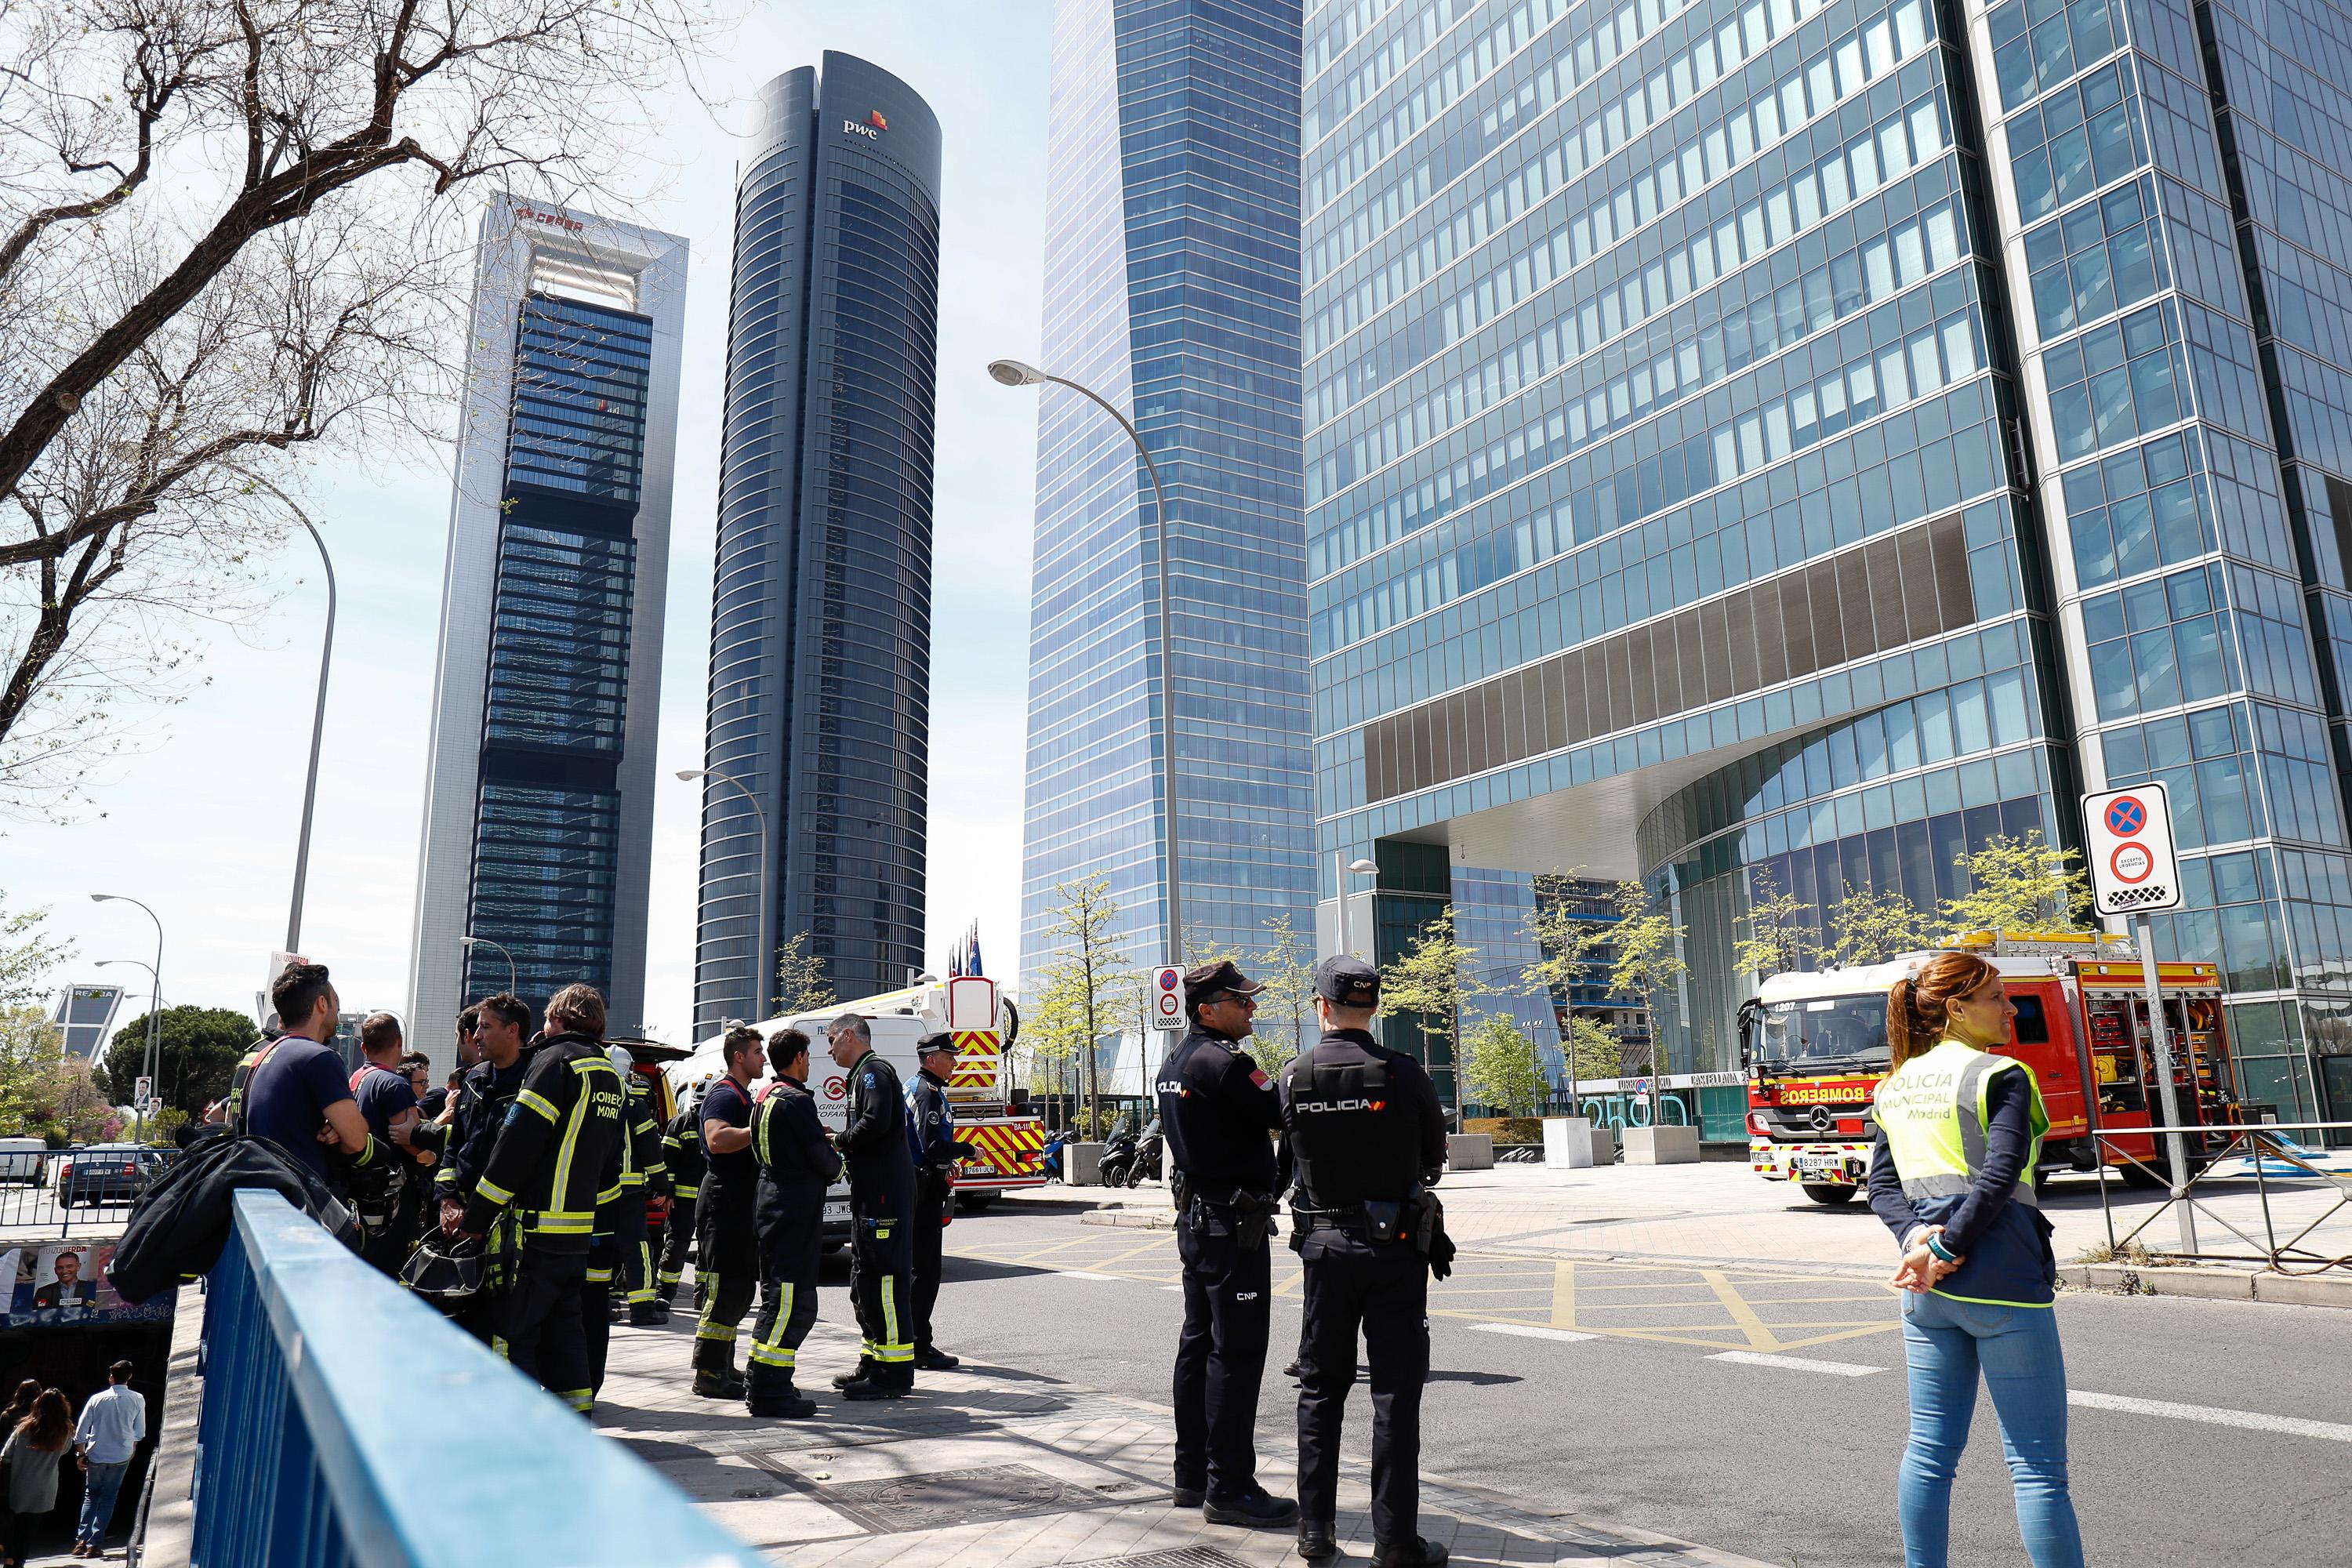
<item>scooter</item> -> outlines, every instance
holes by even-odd
[[[1106,1186],[1126,1185],[1128,1171],[1135,1160],[1138,1143],[1137,1134],[1123,1118],[1105,1143],[1099,1165],[1100,1183]]]
[[[1158,1178],[1163,1174],[1163,1135],[1160,1119],[1154,1117],[1147,1124],[1125,1175],[1124,1184],[1130,1188],[1139,1187],[1146,1177]]]
[[[1050,1183],[1066,1181],[1062,1151],[1066,1143],[1071,1141],[1072,1134],[1066,1130],[1055,1133],[1045,1145],[1042,1156],[1042,1167],[1045,1179]]]

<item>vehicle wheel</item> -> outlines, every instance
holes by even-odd
[[[1859,1189],[1854,1186],[1839,1184],[1803,1184],[1801,1189],[1807,1197],[1814,1203],[1827,1206],[1842,1206],[1852,1203],[1858,1194]]]
[[[2126,1186],[2146,1191],[2167,1191],[2169,1187],[2169,1181],[2158,1171],[2137,1162],[2123,1161],[2115,1167],[2117,1173]]]
[[[998,1194],[992,1192],[959,1194],[957,1201],[958,1213],[975,1214],[987,1211],[994,1202]]]

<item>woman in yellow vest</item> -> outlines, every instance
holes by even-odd
[[[2034,1183],[2047,1115],[2031,1068],[1991,1049],[2010,1042],[2015,1012],[1998,972],[1979,956],[1950,952],[1937,953],[1890,991],[1887,1030],[1895,1070],[1875,1089],[1870,1201],[1905,1252],[1893,1282],[1906,1289],[1903,1307],[1912,1424],[1897,1489],[1907,1568],[1948,1568],[1949,1493],[1983,1376],[1999,1418],[2023,1540],[2033,1568],[2080,1568],[2084,1555],[2067,1479],[2065,1379],[2054,1310],[2055,1263]]]

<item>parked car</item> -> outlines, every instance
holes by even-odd
[[[46,1141],[37,1137],[0,1137],[0,1182],[40,1184],[47,1152]]]
[[[59,1206],[69,1208],[77,1205],[130,1204],[142,1197],[164,1167],[166,1158],[162,1151],[134,1144],[108,1144],[70,1151],[57,1167],[54,1190]]]

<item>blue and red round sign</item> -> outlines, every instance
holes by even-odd
[[[2110,802],[2105,813],[2105,824],[2109,831],[2121,837],[2129,837],[2141,832],[2147,824],[2147,812],[2143,803],[2136,796],[2123,795]]]

